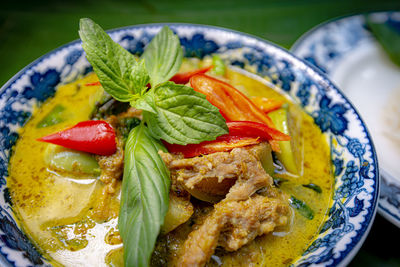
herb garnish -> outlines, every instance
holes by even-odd
[[[300,200],[293,196],[292,195],[289,201],[290,205],[291,206],[295,209],[304,217],[310,220],[312,220],[314,217],[314,212],[304,201]]]
[[[318,193],[322,193],[322,191],[321,187],[313,183],[308,183],[310,184],[304,184],[302,185],[303,187],[311,189]]]
[[[149,262],[158,235],[166,213],[168,209],[169,199],[168,197],[170,182],[168,170],[158,153],[159,150],[166,152],[166,149],[160,141],[154,139],[142,122],[139,126],[135,127],[130,133],[125,146],[124,171],[121,195],[121,204],[118,225],[120,233],[124,243],[124,258],[125,266],[147,266]]]
[[[124,256],[125,266],[147,266],[168,207],[168,197],[170,180],[168,171],[161,158],[158,154],[159,150],[166,151],[160,139],[172,144],[187,145],[213,140],[220,135],[228,133],[228,129],[225,122],[218,109],[209,103],[205,96],[184,85],[178,85],[168,80],[178,72],[182,62],[183,52],[179,42],[179,38],[166,26],[153,38],[139,61],[131,54],[110,38],[101,27],[89,19],[81,19],[79,34],[82,40],[82,46],[105,91],[117,100],[123,102],[129,102],[131,106],[143,110],[143,122],[130,132],[125,148],[124,174],[121,191],[121,202],[118,226],[124,245]],[[151,88],[147,89],[150,82]]]

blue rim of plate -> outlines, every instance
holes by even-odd
[[[294,44],[290,50],[294,54],[318,68],[329,77],[333,70],[335,65],[345,56],[364,43],[370,42],[375,39],[366,28],[365,20],[365,16],[375,16],[382,22],[394,22],[400,30],[400,12],[396,11],[382,11],[380,12],[371,12],[341,17],[333,19],[318,25],[301,36]],[[393,176],[384,170],[380,168],[381,189],[378,204],[378,212],[389,221],[400,228],[400,182]],[[321,33],[326,32],[331,28],[341,32],[342,34],[338,34],[342,40],[336,40]]]
[[[266,52],[275,53],[271,57],[284,64],[291,63],[287,66],[282,69],[293,67],[300,69],[305,73],[293,73],[311,79],[315,83],[307,85],[320,92],[322,97],[320,105],[323,100],[327,108],[344,108],[352,113],[348,116],[355,117],[359,125],[362,136],[362,140],[366,141],[367,152],[357,138],[352,139],[351,136],[345,136],[348,142],[346,145],[348,155],[352,154],[359,157],[360,163],[366,163],[368,166],[360,165],[356,176],[360,174],[359,181],[366,179],[370,193],[364,186],[363,189],[369,197],[359,200],[356,195],[351,197],[350,202],[346,202],[345,211],[352,212],[353,216],[347,214],[347,219],[354,217],[359,219],[356,230],[351,222],[345,222],[342,229],[336,229],[343,224],[335,225],[338,218],[332,219],[331,216],[325,222],[319,235],[304,253],[305,258],[294,263],[298,266],[307,266],[311,264],[321,264],[325,266],[334,266],[338,265],[346,266],[361,246],[369,231],[376,213],[377,198],[379,191],[379,172],[375,149],[369,133],[360,116],[352,104],[319,69],[289,53],[284,49],[263,39],[232,30],[211,26],[191,24],[172,23],[162,24],[163,23],[130,26],[108,31],[109,34],[116,35],[121,32],[138,30],[142,28],[154,30],[159,28],[163,25],[169,25],[174,31],[174,27],[178,29],[185,28],[198,31],[202,35],[207,35],[208,31],[222,31],[221,33],[234,35],[248,47],[264,52],[261,56],[268,56]],[[53,50],[27,66],[19,72],[0,89],[0,96],[23,76],[27,71],[31,71],[39,64],[49,58],[54,54],[80,44],[79,39]],[[270,78],[270,82],[283,88],[288,93],[292,88],[284,88],[287,84],[287,78],[293,79],[286,74],[275,78]],[[338,178],[342,178],[356,166],[343,166],[339,174],[344,176]],[[341,216],[340,207],[333,206],[330,211]],[[249,64],[255,64],[264,58],[248,59]],[[338,251],[334,251],[336,242],[340,242],[343,246]],[[339,194],[338,198],[333,205],[340,204],[343,195]],[[362,162],[364,153],[368,154],[368,162]],[[339,188],[348,189],[345,185],[339,183]],[[330,97],[329,93],[333,94],[336,99],[327,99]],[[364,200],[370,205],[364,208]],[[270,74],[267,69],[266,75],[276,75],[277,73]],[[333,100],[343,103],[331,103]],[[1,250],[2,256],[7,257]],[[345,236],[347,241],[341,240]],[[350,234],[355,232],[355,236]],[[234,46],[238,44],[230,44]]]

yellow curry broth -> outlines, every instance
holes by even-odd
[[[37,245],[50,256],[64,265],[78,265],[85,266],[89,262],[94,266],[109,265],[122,266],[122,251],[119,236],[116,230],[117,218],[101,215],[108,212],[101,209],[110,206],[113,211],[109,214],[118,214],[118,198],[112,199],[112,205],[108,205],[109,201],[103,193],[104,185],[93,176],[79,179],[62,174],[48,171],[43,160],[43,154],[47,144],[35,141],[37,138],[62,129],[89,118],[95,100],[99,98],[101,91],[97,86],[87,87],[83,85],[97,80],[96,75],[91,75],[70,85],[60,87],[54,97],[37,109],[32,118],[22,130],[10,163],[10,174],[8,184],[15,209],[22,225]],[[292,194],[297,198],[305,201],[315,212],[313,220],[306,219],[294,210],[290,225],[271,234],[260,237],[237,251],[230,253],[217,249],[208,266],[216,266],[221,261],[224,266],[246,266],[252,265],[282,266],[288,265],[301,255],[317,233],[325,216],[331,198],[333,181],[328,145],[313,120],[293,104],[289,103],[293,130],[292,137],[297,148],[295,152],[300,172],[298,176],[282,172],[275,176],[289,180],[281,184],[281,189],[289,198]],[[188,234],[192,229],[193,219],[166,235],[159,238],[153,258],[153,264],[156,257],[166,259],[170,265],[174,265],[182,245]],[[248,95],[271,97],[287,100],[286,98],[260,82],[228,69],[226,77],[235,86]],[[68,111],[68,119],[62,123],[40,129],[35,127],[57,103],[64,105]],[[321,195],[301,185],[311,183],[318,184],[322,189]],[[206,212],[197,210],[197,223],[204,218]]]
[[[103,94],[99,86],[85,86],[85,84],[94,82],[98,80],[96,75],[92,74],[71,84],[59,87],[54,97],[35,109],[33,116],[21,130],[9,167],[10,175],[7,180],[13,204],[13,208],[20,220],[21,225],[28,234],[42,251],[60,261],[68,256],[74,257],[73,251],[80,251],[75,253],[80,255],[85,248],[89,252],[96,250],[95,242],[104,243],[104,234],[109,230],[94,221],[99,216],[87,216],[95,213],[99,199],[104,199],[102,192],[102,185],[97,178],[89,175],[78,177],[64,173],[49,171],[44,161],[44,154],[48,144],[35,140],[41,137],[69,127],[81,121],[88,120],[96,101]],[[40,128],[36,127],[39,122],[48,115],[51,110],[59,104],[65,107],[65,121],[51,126]],[[91,236],[93,232],[103,236],[97,239]],[[115,227],[116,219],[112,223],[108,222],[110,228]],[[100,255],[104,260],[106,250]],[[60,253],[62,251],[69,253]],[[71,254],[68,249],[72,250]]]

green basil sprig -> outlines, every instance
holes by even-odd
[[[186,86],[173,83],[168,81],[179,69],[182,62],[183,52],[179,42],[179,38],[167,27],[163,27],[150,43],[139,61],[131,54],[116,43],[105,33],[101,27],[89,19],[81,19],[79,33],[82,40],[82,46],[105,91],[119,101],[126,102],[138,109],[143,109],[143,122],[130,132],[125,147],[124,173],[121,191],[121,201],[118,225],[124,246],[124,260],[125,266],[147,266],[149,261],[169,204],[168,196],[170,183],[168,170],[158,154],[158,150],[167,151],[160,140],[183,145],[212,140],[228,131],[225,121],[217,108],[210,104],[203,95]],[[147,84],[152,84],[149,91]]]
[[[166,152],[166,149],[160,141],[153,138],[143,123],[136,127],[129,133],[125,148],[124,171],[121,194],[121,204],[118,225],[120,233],[124,243],[124,258],[125,266],[148,266],[154,246],[166,213],[168,209],[170,180],[168,170],[158,153],[159,150]]]
[[[80,20],[80,27],[79,34],[82,41],[82,46],[86,53],[86,57],[91,64],[106,92],[119,101],[124,102],[132,102],[136,100],[147,87],[146,86],[150,79],[144,64],[138,63],[136,59],[133,55],[118,44],[114,42],[108,34],[98,25],[88,18]]]
[[[149,44],[142,56],[144,58],[146,66],[150,76],[150,83],[153,87],[166,81],[167,81],[174,75],[178,72],[182,62],[183,57],[183,53],[178,36],[173,33],[166,25],[161,30],[153,39]]]
[[[172,82],[166,82],[151,90],[144,99],[150,108],[143,107],[143,117],[147,124],[152,135],[158,139],[162,139],[170,143],[174,143],[184,145],[190,143],[192,144],[212,140],[226,130],[225,121],[220,114],[217,108],[211,105],[206,99],[205,95],[198,93],[191,88],[183,85],[179,85]]]
[[[116,99],[123,102],[130,102],[132,106],[146,111],[144,118],[149,127],[154,138],[161,138],[170,143],[175,143],[183,145],[205,141],[213,140],[217,137],[228,132],[225,121],[217,109],[212,105],[200,94],[196,92],[191,88],[177,85],[172,82],[166,82],[178,71],[182,61],[183,52],[179,42],[179,38],[166,26],[157,34],[149,44],[139,62],[137,62],[135,57],[112,40],[99,26],[89,19],[81,19],[79,31],[87,57],[105,90]],[[147,85],[150,80],[152,89],[147,92]],[[180,112],[184,109],[197,111],[195,112]]]

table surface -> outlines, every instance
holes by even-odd
[[[6,4],[2,2],[0,10],[0,86],[8,80],[22,68],[42,55],[62,45],[78,38],[78,20],[83,17],[89,17],[101,25],[104,29],[108,29],[137,24],[165,22],[176,22],[206,24],[229,28],[255,35],[273,42],[288,49],[306,31],[322,22],[341,16],[373,11],[400,10],[400,0],[359,0],[355,1],[347,0],[326,1],[322,0],[271,0],[267,1],[251,0],[242,1],[234,0],[169,1],[123,0],[114,1],[100,0],[46,0],[36,1],[6,0]],[[361,249],[349,266],[400,266],[400,255],[396,241],[400,240],[400,229],[395,227],[378,214],[369,235]]]

